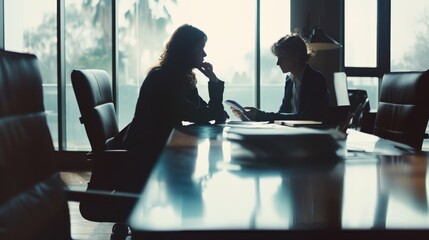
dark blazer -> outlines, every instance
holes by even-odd
[[[278,113],[270,112],[266,112],[262,111],[257,113],[256,120],[259,121],[290,120],[299,119],[322,121],[324,110],[328,105],[328,93],[326,80],[324,75],[307,64],[303,72],[301,90],[299,98],[299,108],[297,114],[292,114],[290,101],[292,92],[292,84],[287,84],[292,79],[286,78],[285,85],[285,91],[283,100]]]
[[[197,88],[184,89],[180,85],[176,73],[159,68],[150,72],[142,84],[136,106],[134,117],[128,127],[120,132],[125,132],[122,141],[122,148],[139,152],[143,152],[153,158],[160,152],[174,127],[181,126],[183,121],[187,121],[197,123],[209,123],[209,121],[214,120],[219,123],[225,121],[225,115],[223,105],[224,82],[213,83],[209,81],[209,91],[210,101],[207,103],[199,96]]]

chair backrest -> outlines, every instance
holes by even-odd
[[[106,141],[117,135],[119,131],[118,126],[111,85],[111,81],[110,77],[106,71],[97,69],[86,69],[82,70],[73,70],[71,74],[71,79],[73,87],[80,111],[81,115],[80,121],[84,124],[89,141],[93,152],[98,152],[106,149]]]
[[[421,149],[422,144],[429,115],[429,96],[428,92],[429,88],[429,71],[421,72],[396,72],[388,73],[383,76],[378,108],[374,126],[374,134],[381,137],[410,145],[417,149]]]
[[[37,59],[34,55],[18,53],[0,50],[0,239],[70,239],[70,221],[67,204],[63,190],[64,184],[58,174],[58,167],[53,159],[54,149],[45,114],[43,100],[42,80]]]

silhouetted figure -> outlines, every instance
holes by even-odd
[[[122,132],[115,141],[121,143],[120,147],[136,153],[141,157],[146,169],[150,168],[168,139],[170,133],[173,128],[182,125],[182,121],[187,121],[199,124],[207,124],[213,120],[217,123],[224,123],[227,116],[222,104],[223,100],[224,82],[217,78],[210,63],[204,62],[205,53],[204,49],[207,38],[206,34],[197,28],[190,25],[182,25],[173,33],[160,58],[159,64],[151,68],[141,87],[132,122]],[[208,103],[201,98],[198,93],[196,76],[193,71],[196,68],[209,78],[208,87],[210,99]]]
[[[328,93],[325,76],[320,72],[310,66],[308,62],[311,55],[307,51],[307,47],[304,41],[299,35],[291,34],[283,37],[273,44],[271,48],[272,53],[278,58],[277,64],[286,75],[284,98],[278,112],[265,112],[253,107],[246,107],[246,116],[237,111],[233,110],[233,113],[242,120],[265,121],[297,119],[318,120],[322,120],[324,110],[328,104]]]

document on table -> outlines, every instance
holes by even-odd
[[[225,103],[233,109],[241,113],[241,117],[242,121],[249,121],[251,120],[247,117],[245,108],[243,107],[235,101],[233,100],[225,100]]]
[[[243,113],[244,113],[247,111],[243,108],[245,107],[243,107],[235,101],[233,100],[225,100],[225,103],[232,108]]]
[[[227,126],[233,128],[274,128],[279,127],[273,124],[269,124],[269,122],[267,121],[228,121],[224,124]]]
[[[296,128],[283,126],[280,128],[231,128],[226,130],[226,138],[232,142],[239,144],[242,148],[247,150],[247,160],[254,163],[262,163],[266,164],[272,162],[284,164],[291,163],[328,163],[336,162],[341,158],[345,156],[344,140],[342,135],[332,130],[321,130],[305,128]],[[240,159],[239,156],[234,159]]]

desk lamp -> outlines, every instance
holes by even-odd
[[[311,50],[315,51],[319,51],[337,49],[341,47],[341,44],[340,44],[336,41],[324,33],[324,32],[321,28],[317,27],[315,27],[312,32],[312,33],[309,38],[307,43],[307,47]]]

